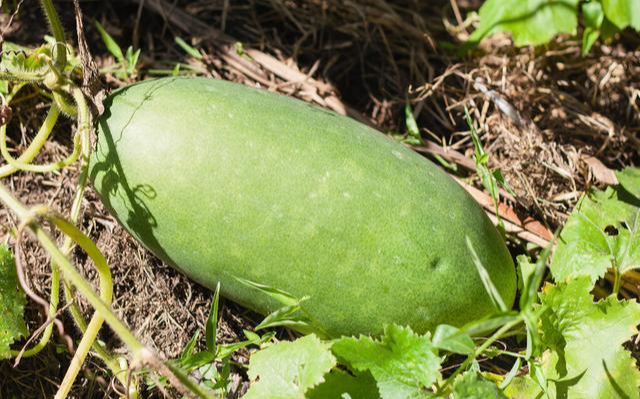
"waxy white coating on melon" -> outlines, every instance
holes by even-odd
[[[284,290],[298,297],[309,296],[303,307],[332,335],[382,332],[384,323],[399,323],[423,332],[441,323],[460,325],[494,310],[465,243],[467,235],[508,306],[514,301],[516,282],[513,262],[502,238],[476,202],[452,179],[428,160],[372,129],[350,119],[291,98],[224,81],[201,78],[166,78],[139,83],[115,92],[106,102],[107,110],[98,122],[98,146],[91,165],[91,179],[104,204],[136,238],[156,255],[205,286],[213,289],[220,280],[222,295],[265,314],[281,306],[266,295],[239,282],[236,277]]]

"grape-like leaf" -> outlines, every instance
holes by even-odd
[[[629,167],[621,171],[616,172],[616,175],[619,181],[621,188],[632,197],[636,198],[628,198],[629,202],[633,201],[635,199],[637,204],[640,204],[640,168],[633,168]]]
[[[605,15],[618,29],[624,29],[629,26],[633,27],[637,30],[640,30],[640,0],[601,0]]]
[[[507,399],[505,396],[495,383],[489,381],[482,377],[477,372],[471,371],[456,379],[453,389],[453,399]]]
[[[562,231],[552,263],[551,270],[556,281],[562,281],[569,277],[590,276],[592,283],[603,276],[608,268],[615,267],[622,273],[640,266],[640,235],[638,231],[640,227],[640,200],[632,196],[624,185],[613,188],[609,187],[606,191],[596,191],[583,197],[570,216]],[[636,174],[638,170],[628,169],[619,175],[624,183],[632,186],[635,181],[632,174]]]
[[[604,13],[601,2],[596,1],[591,2],[582,3],[582,11],[585,28],[583,33],[582,42],[582,47],[581,51],[582,55],[586,55],[589,51],[600,35],[600,29],[604,20]]]
[[[640,319],[640,305],[634,301],[620,300],[612,296],[595,304],[589,290],[591,283],[587,277],[582,277],[566,283],[545,287],[541,296],[542,305],[549,307],[541,319],[544,344],[550,349],[542,355],[542,367],[551,398],[579,399],[588,398],[592,399],[621,397],[639,399],[640,372],[635,366],[635,362],[628,351],[621,346],[637,332],[636,325]]]
[[[531,262],[528,256],[524,255],[518,255],[516,259],[517,266],[518,290],[522,292],[529,288],[530,281],[534,274],[536,269],[536,264]]]
[[[330,371],[336,364],[336,360],[330,350],[331,344],[323,342],[314,335],[309,335],[292,342],[280,342],[263,350],[257,352],[251,356],[248,374],[252,382],[250,389],[243,398],[248,399],[263,399],[267,398],[290,399],[304,398],[307,391],[324,381],[324,375]]]
[[[472,338],[466,333],[456,327],[444,324],[440,324],[435,330],[433,338],[433,345],[440,349],[446,350],[454,353],[470,355],[474,353],[475,349],[475,344]]]
[[[513,399],[524,399],[539,398],[541,389],[539,385],[528,375],[514,378],[512,382],[504,389],[504,392],[508,398]]]
[[[105,45],[110,53],[115,57],[118,62],[123,63],[124,61],[124,56],[120,47],[116,42],[107,32],[101,24],[97,21],[95,21],[96,28],[97,28]]]
[[[310,391],[306,397],[309,399],[342,399],[346,398],[355,399],[378,399],[380,396],[375,380],[370,373],[360,373],[352,376],[348,373],[339,370],[335,370],[325,376],[325,381]]]
[[[487,0],[479,10],[480,20],[480,26],[469,36],[469,44],[476,44],[486,37],[499,32],[511,32],[515,46],[538,45],[546,43],[559,33],[570,33],[575,34],[577,25],[577,6],[580,0]]]
[[[10,345],[17,339],[26,335],[27,329],[23,319],[24,307],[26,302],[25,295],[19,287],[16,272],[14,260],[10,250],[7,246],[0,245],[0,360],[5,359],[10,357]]]
[[[416,334],[408,327],[402,327],[395,325],[390,325],[385,328],[385,332],[381,340],[375,340],[364,335],[359,338],[343,338],[335,342],[332,348],[334,353],[354,370],[371,372],[376,381],[382,399],[422,398],[429,395],[427,389],[436,381],[440,374],[439,370],[442,359],[437,355],[437,350],[431,342],[429,334],[423,335]]]

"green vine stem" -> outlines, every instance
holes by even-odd
[[[63,113],[71,117],[75,117],[77,114],[77,108],[69,103],[66,99],[62,94],[57,92],[53,92],[53,98],[55,102]]]
[[[74,111],[78,116],[78,130],[75,137],[75,154],[67,158],[67,162],[75,161],[82,154],[80,182],[71,209],[71,218],[73,223],[77,223],[80,213],[82,200],[87,183],[88,167],[91,149],[90,142],[90,125],[88,108],[84,97],[78,88],[69,86],[79,111]],[[57,120],[59,113],[59,107],[53,103],[38,133],[24,153],[17,160],[10,156],[4,156],[9,163],[0,168],[0,178],[19,170],[38,171],[44,172],[49,171],[47,165],[34,166],[28,163],[35,158],[48,138]],[[98,354],[118,378],[124,387],[128,383],[128,377],[117,360],[112,356],[101,343],[96,342],[94,348]],[[49,310],[50,315],[55,314],[59,303],[60,274],[58,265],[52,262],[51,267],[51,290]],[[38,343],[23,353],[21,357],[28,357],[36,355],[46,346],[52,335],[53,329],[53,324],[49,324],[45,329]],[[90,346],[95,340],[95,335],[102,323],[97,320],[90,322],[89,334],[84,336],[79,349],[83,349]],[[79,315],[73,319],[83,332],[87,330],[87,326],[72,298],[67,297],[68,302],[72,305],[72,315]],[[1,126],[0,135],[2,153],[6,155],[6,126]],[[65,239],[64,248],[65,255],[69,254],[74,242],[67,235]],[[135,385],[130,393],[130,397],[138,397]],[[11,351],[16,357],[20,354],[16,351]],[[74,359],[78,358],[77,351]]]
[[[19,356],[25,358],[34,356],[41,352],[47,345],[52,335],[54,323],[49,323],[45,328],[37,344],[26,350],[24,352],[11,350],[10,352],[11,356]],[[58,268],[52,269],[51,278],[50,298],[49,302],[48,317],[53,317],[55,314],[59,305],[60,274]]]
[[[88,326],[78,311],[79,318],[75,320],[80,327],[85,327],[83,337],[65,377],[56,398],[66,397],[89,350],[92,345],[119,378],[122,368],[95,339],[102,323],[106,321],[132,352],[132,367],[149,366],[164,376],[182,393],[189,396],[209,397],[204,391],[179,369],[175,369],[159,360],[153,353],[141,343],[110,309],[109,304],[111,299],[112,287],[108,266],[99,259],[94,251],[99,252],[92,241],[75,227],[79,216],[88,176],[89,157],[91,152],[90,135],[90,119],[89,110],[81,90],[65,79],[58,71],[63,71],[66,65],[66,47],[63,29],[56,11],[51,0],[40,0],[57,43],[53,47],[54,59],[53,65],[48,59],[49,71],[44,77],[29,74],[24,76],[26,81],[43,81],[48,88],[52,90],[54,103],[51,113],[59,113],[60,109],[65,112],[73,115],[73,111],[61,92],[66,92],[72,95],[77,107],[78,127],[74,140],[74,149],[71,156],[62,161],[47,165],[34,165],[30,164],[44,144],[57,120],[57,115],[47,119],[35,138],[45,138],[29,148],[27,153],[15,159],[10,155],[6,144],[6,126],[0,133],[0,151],[9,164],[4,173],[14,173],[13,169],[39,172],[47,172],[67,166],[76,161],[81,155],[81,173],[79,185],[72,205],[71,222],[62,222],[62,219],[53,220],[66,234],[65,242],[62,251],[41,226],[33,213],[0,184],[0,200],[6,204],[31,231],[43,247],[51,256],[53,274],[63,272],[65,276],[65,294],[71,294],[71,286],[87,299],[94,309],[94,314]],[[90,284],[84,279],[67,258],[75,242],[81,245],[94,261],[101,277],[101,295],[96,294]],[[13,74],[9,71],[0,71],[0,78],[6,77],[11,80],[20,80],[20,74]],[[59,297],[58,290],[51,289],[56,295],[50,299],[50,309],[57,308]],[[71,307],[76,305],[71,301]]]
[[[9,152],[7,145],[6,134],[6,127],[4,124],[0,129],[0,152],[9,165],[18,170],[40,173],[52,172],[61,169],[70,165],[77,161],[80,155],[81,149],[81,138],[79,134],[74,135],[74,145],[72,154],[62,160],[50,164],[38,165],[22,162],[18,159],[14,158]]]
[[[73,200],[70,213],[70,222],[76,225],[80,217],[82,201],[88,181],[88,172],[91,152],[90,133],[90,120],[89,109],[83,94],[81,90],[77,87],[71,88],[71,94],[77,106],[78,124],[78,133],[82,138],[80,173],[78,187]],[[113,356],[109,352],[103,344],[94,340],[93,343],[93,348],[99,356],[112,371],[124,387],[127,387],[129,382],[129,373],[123,368],[118,360]],[[91,329],[92,318],[88,327],[86,322],[74,300],[73,288],[65,280],[64,284],[66,301],[70,304],[70,312],[76,325],[84,334]],[[61,249],[65,256],[69,255],[74,244],[74,240],[67,235],[64,241]],[[129,392],[130,397],[134,398],[138,397],[137,388],[134,383]],[[58,265],[52,261],[52,268],[59,269]]]
[[[149,366],[167,378],[175,388],[185,395],[206,399],[210,396],[190,379],[182,371],[163,362],[148,348],[141,343],[93,289],[90,285],[75,268],[58,247],[54,241],[38,222],[31,211],[11,194],[11,193],[4,185],[0,184],[0,201],[7,205],[17,216],[22,223],[26,223],[30,230],[41,245],[51,256],[52,260],[58,264],[66,279],[85,297],[96,312],[100,314],[111,328],[128,347],[132,355],[132,366],[136,368]]]
[[[8,81],[25,83],[38,83],[44,80],[46,76],[46,73],[40,70],[34,71],[25,70],[17,68],[5,69],[3,68],[0,72],[0,79]]]
[[[616,296],[619,294],[621,285],[621,274],[619,269],[616,264],[615,266],[614,264],[614,284],[612,292],[612,294]]]
[[[10,158],[15,162],[11,162],[6,157],[4,158],[9,163],[0,167],[0,177],[5,177],[21,169],[21,165],[29,164],[37,155],[47,140],[59,116],[59,108],[54,104],[52,104],[43,123],[38,132],[26,150],[16,159]],[[0,128],[0,140],[2,143],[2,147],[6,149],[7,144],[6,141],[6,125],[2,125]]]
[[[17,160],[21,163],[29,163],[36,157],[48,138],[58,118],[59,109],[53,105],[49,110],[47,115],[37,134],[22,155],[19,156]],[[10,164],[0,166],[0,178],[8,176],[20,169]],[[14,86],[11,93],[6,97],[7,105],[11,104],[14,97],[25,85],[25,83],[19,83]],[[6,125],[2,125],[0,128],[0,133],[3,142],[6,135]]]
[[[61,70],[63,70],[66,63],[66,43],[62,26],[60,20],[53,4],[52,0],[41,0],[41,3],[50,26],[51,31],[57,43],[54,47],[55,53],[55,65]]]
[[[112,301],[113,289],[112,279],[109,267],[105,258],[93,241],[72,224],[61,218],[55,215],[51,215],[46,218],[53,223],[63,234],[81,247],[93,262],[98,273],[99,279],[100,298],[107,304],[110,305]],[[56,394],[55,399],[61,399],[66,398],[87,355],[92,345],[96,339],[104,320],[97,311],[93,316],[83,335],[64,377]]]
[[[48,138],[58,118],[59,110],[53,103],[43,123],[38,132],[28,147],[18,159],[21,162],[27,163],[34,159]],[[11,356],[31,357],[37,355],[48,343],[52,335],[54,325],[50,322],[45,329],[37,344],[21,353],[18,351],[11,351]],[[49,315],[54,315],[59,305],[60,274],[58,268],[52,268],[51,275],[50,302],[48,311]],[[0,167],[0,178],[8,176],[20,170],[11,164],[7,164]],[[6,99],[9,104],[15,96],[26,84],[20,83],[14,86],[11,93]],[[6,125],[0,126],[0,135],[5,136]]]
[[[137,360],[140,361],[145,348],[143,344],[138,341],[128,329],[94,291],[89,283],[80,274],[61,251],[45,230],[37,223],[31,211],[11,194],[9,190],[3,185],[0,185],[0,200],[8,206],[18,217],[21,222],[29,223],[29,227],[36,238],[49,253],[69,281],[85,296],[94,309],[102,314],[107,322],[118,336],[125,342],[136,355]]]
[[[0,126],[0,152],[7,163],[7,165],[0,167],[0,177],[5,177],[19,170],[41,173],[54,171],[65,167],[75,162],[79,157],[81,150],[81,135],[79,130],[74,137],[74,147],[72,153],[66,158],[60,161],[54,163],[43,165],[34,165],[30,163],[38,154],[44,145],[57,121],[60,111],[59,105],[57,101],[52,104],[46,117],[38,132],[26,150],[16,160],[9,152],[7,145],[7,125]],[[8,103],[25,84],[21,84],[16,86],[7,100]],[[75,90],[68,86],[63,89],[70,91]],[[65,112],[71,114],[77,114],[77,111]],[[54,101],[56,98],[56,93],[54,93]],[[59,93],[57,96],[63,98]],[[82,101],[86,104],[83,97]],[[77,100],[74,95],[74,100]],[[71,106],[66,104],[67,107]]]
[[[70,312],[75,323],[83,333],[83,338],[77,350],[87,351],[93,343],[93,348],[98,355],[112,371],[124,387],[129,386],[129,372],[121,366],[120,362],[111,354],[103,344],[95,340],[96,335],[102,323],[101,317],[95,313],[88,326],[73,298],[73,290],[65,279],[64,284],[66,301],[70,304]],[[81,206],[88,180],[88,171],[91,153],[90,132],[90,118],[88,106],[82,92],[78,87],[72,86],[70,92],[77,106],[78,126],[77,134],[81,139],[80,176],[77,189],[71,206],[70,217],[70,222],[77,225],[81,212]],[[65,257],[69,255],[75,241],[70,235],[66,235],[61,249]],[[130,398],[138,398],[137,385],[133,384],[130,388],[129,394]],[[59,269],[58,265],[52,261],[52,269]],[[98,269],[99,275],[103,274]]]
[[[519,318],[504,325],[499,329],[490,337],[479,347],[475,350],[473,354],[469,355],[461,365],[456,369],[452,375],[448,377],[442,386],[438,388],[438,393],[442,393],[447,386],[452,382],[453,382],[456,376],[467,369],[471,362],[480,355],[490,346],[497,340],[503,337],[503,335],[514,327],[522,322],[522,319]]]

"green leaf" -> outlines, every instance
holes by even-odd
[[[518,288],[521,292],[525,290],[529,283],[536,269],[536,264],[531,262],[529,257],[525,255],[518,255],[516,259],[517,261]]]
[[[640,235],[637,231],[640,227],[640,199],[630,198],[619,186],[615,189],[610,187],[605,191],[596,191],[582,198],[570,216],[562,230],[556,251],[551,266],[552,273],[556,281],[561,281],[579,276],[590,276],[592,283],[603,276],[608,268],[615,267],[622,273],[640,266]],[[629,175],[624,177],[626,184],[632,185],[633,177]],[[632,191],[638,186],[631,186]]]
[[[42,75],[47,72],[49,68],[44,59],[39,56],[45,54],[50,56],[51,50],[49,46],[43,46],[33,49],[21,46],[8,42],[4,42],[3,47],[3,51],[0,55],[0,72],[5,73],[30,80]]]
[[[587,54],[600,35],[600,31],[604,18],[604,14],[601,3],[597,1],[582,3],[582,11],[585,28],[583,34],[581,52],[583,56]]]
[[[535,264],[533,266],[525,256],[518,256],[518,274],[522,280],[522,288],[519,303],[521,311],[529,311],[532,305],[536,302],[538,289],[544,278],[547,262],[551,254],[552,245],[548,245],[543,251],[538,258]],[[553,242],[556,241],[555,236]]]
[[[629,26],[633,27],[636,30],[640,31],[640,0],[601,0],[605,15],[617,28],[622,30]]]
[[[215,353],[217,344],[216,340],[218,320],[219,299],[220,295],[220,283],[218,282],[215,290],[211,308],[206,322],[205,334],[205,338],[208,350],[213,353]]]
[[[470,240],[467,235],[466,240],[467,246],[472,256],[472,260],[473,260],[485,289],[496,308],[501,311],[505,312],[509,310],[506,305],[499,291],[492,281],[490,276],[488,272],[482,263]]]
[[[179,76],[180,72],[181,65],[180,63],[176,63],[176,64],[172,70],[171,72],[171,76]]]
[[[307,391],[324,381],[324,375],[330,371],[337,363],[330,350],[331,344],[322,342],[314,335],[309,335],[292,342],[283,341],[263,350],[256,352],[251,356],[248,374],[251,379],[252,384],[244,399],[295,399],[304,398]]]
[[[382,399],[397,399],[426,397],[428,388],[440,377],[439,369],[442,359],[437,355],[437,350],[431,342],[429,334],[423,335],[416,334],[408,327],[402,327],[395,325],[388,325],[380,341],[367,336],[343,338],[336,341],[332,347],[334,354],[340,358],[356,371],[370,371],[377,383]]]
[[[470,355],[474,353],[475,349],[475,343],[469,335],[458,328],[450,325],[442,324],[437,327],[434,333],[433,340],[433,345],[440,349],[449,351],[454,353]]]
[[[453,395],[454,399],[507,399],[505,395],[501,391],[496,384],[483,378],[476,372],[468,372],[456,379],[453,389]]]
[[[464,108],[466,121],[470,129],[470,133],[474,146],[474,155],[476,167],[476,171],[484,186],[491,196],[495,211],[496,216],[498,220],[498,227],[502,234],[504,235],[505,228],[499,212],[499,193],[498,182],[502,182],[503,186],[507,187],[511,189],[509,185],[505,182],[504,178],[499,170],[492,172],[489,168],[488,164],[489,160],[489,154],[487,154],[483,148],[481,141],[467,107]]]
[[[422,143],[422,138],[416,121],[411,108],[410,104],[407,102],[405,106],[405,119],[406,123],[407,131],[410,136],[414,138],[420,143]]]
[[[462,327],[461,330],[465,332],[471,336],[475,336],[487,334],[503,326],[516,320],[520,319],[520,315],[516,312],[511,311],[507,312],[502,312],[490,315],[483,318],[471,321]]]
[[[216,360],[216,356],[212,352],[204,351],[193,354],[188,357],[177,359],[179,360],[173,363],[189,374],[188,373],[198,368],[211,363]]]
[[[603,40],[607,40],[611,38],[620,31],[620,29],[608,19],[605,17],[600,30],[600,34]]]
[[[305,316],[299,304],[292,306],[285,306],[276,310],[265,317],[262,322],[255,327],[255,330],[258,331],[262,329],[276,327],[280,326],[296,328],[300,331],[307,332],[314,332],[312,324],[308,317]]]
[[[541,327],[544,343],[551,349],[543,354],[541,369],[548,383],[548,391],[552,398],[580,399],[585,398],[595,399],[616,398],[639,398],[640,373],[630,353],[621,346],[637,332],[636,326],[640,318],[640,305],[634,301],[620,300],[612,296],[595,304],[589,290],[592,282],[586,277],[582,277],[567,283],[561,283],[556,286],[546,286],[541,295],[542,304],[550,308],[541,317],[542,322]]]
[[[616,175],[619,181],[620,185],[626,192],[632,196],[637,200],[636,204],[640,204],[640,168],[634,168],[630,167],[618,172],[617,170]]]
[[[189,358],[193,355],[195,348],[195,347],[200,336],[200,332],[201,331],[197,330],[184,348],[179,360],[185,360]]]
[[[521,364],[522,363],[521,358],[516,358],[516,360],[512,366],[511,370],[505,375],[503,380],[502,381],[499,385],[499,389],[503,389],[511,384],[514,379],[519,371]]]
[[[528,399],[541,398],[540,394],[541,390],[539,385],[528,375],[526,376],[518,377],[514,378],[510,385],[504,389],[504,393],[511,399]]]
[[[10,357],[10,347],[16,339],[26,336],[28,333],[23,317],[26,301],[24,293],[19,287],[13,255],[8,247],[4,245],[0,245],[0,360],[5,359]]]
[[[469,37],[469,45],[475,45],[486,37],[499,32],[511,32],[515,46],[534,45],[540,45],[548,42],[556,35],[560,33],[568,33],[575,34],[577,25],[577,6],[580,0],[487,0],[479,10],[480,20],[480,25]]]
[[[585,27],[582,38],[581,55],[583,56],[587,55],[600,36],[600,30],[591,28],[589,27]],[[592,3],[587,3],[590,4]]]
[[[245,347],[253,345],[261,345],[265,343],[270,341],[275,336],[274,332],[267,333],[260,337],[256,334],[246,330],[242,330],[248,339],[245,341],[237,342],[229,344],[219,345],[217,347],[217,352],[215,357],[218,359],[224,359],[228,357],[236,351]]]
[[[141,49],[139,49],[134,52],[132,47],[127,48],[127,66],[126,70],[129,75],[133,74],[135,71],[138,60],[141,53]]]
[[[380,396],[375,380],[370,373],[360,373],[353,376],[343,371],[336,369],[325,376],[325,381],[310,391],[306,397],[309,399],[342,399],[347,397],[346,394],[351,399],[378,399]]]
[[[97,21],[95,21],[96,28],[97,28],[105,45],[106,45],[107,49],[116,59],[120,63],[124,63],[125,59],[120,47],[113,38],[109,35],[101,24]]]
[[[295,306],[297,305],[305,299],[299,299],[287,292],[273,287],[255,282],[242,278],[233,276],[235,279],[241,283],[251,288],[253,288],[272,298],[282,304],[286,306]]]
[[[204,58],[201,52],[197,49],[190,45],[180,37],[176,35],[175,39],[175,43],[180,47],[189,55],[195,58],[200,60]]]

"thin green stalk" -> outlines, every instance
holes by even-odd
[[[78,129],[82,138],[81,164],[80,168],[81,172],[77,190],[73,201],[70,213],[70,219],[72,223],[77,224],[81,211],[81,205],[87,183],[89,163],[91,149],[89,135],[89,117],[86,102],[80,90],[73,90],[74,98],[78,106]],[[68,303],[72,303],[70,311],[76,325],[84,332],[87,328],[87,324],[82,315],[78,307],[73,302],[74,297],[72,288],[65,282],[65,296]],[[64,241],[61,250],[67,256],[69,255],[73,246],[73,240],[67,236]],[[101,349],[95,348],[99,351]]]
[[[617,266],[617,264],[615,268],[614,266],[614,284],[612,294],[617,296],[620,290],[621,284],[621,274]]]
[[[61,93],[53,92],[53,97],[56,104],[57,104],[61,111],[70,116],[75,117],[77,114],[77,107],[69,103],[67,100]]]
[[[74,145],[72,154],[62,160],[52,163],[41,165],[36,165],[20,161],[20,157],[17,159],[10,154],[7,147],[6,132],[6,125],[3,125],[0,129],[0,152],[9,165],[16,169],[30,172],[41,173],[52,172],[61,169],[70,165],[77,161],[80,155],[81,149],[81,137],[77,132],[74,136]]]
[[[149,365],[166,377],[173,383],[175,388],[181,388],[182,393],[189,394],[195,394],[204,399],[209,397],[204,392],[186,376],[178,370],[174,369],[162,362],[147,348],[139,341],[122,321],[120,321],[110,308],[93,290],[91,286],[74,267],[68,260],[49,236],[37,223],[31,223],[29,227],[39,242],[52,258],[60,267],[65,276],[89,302],[96,312],[100,314],[111,328],[129,348],[133,358],[132,365],[136,366]],[[2,185],[0,185],[0,200],[6,203],[18,216],[22,220],[30,220],[31,216],[28,209],[12,196],[10,192]]]
[[[35,158],[48,138],[57,120],[59,114],[59,110],[55,104],[52,104],[43,123],[38,132],[28,147],[18,159],[18,161],[27,163]],[[60,277],[59,269],[56,267],[52,267],[51,274],[51,284],[50,301],[48,313],[49,317],[56,313],[59,303]],[[48,343],[52,335],[54,324],[50,322],[45,329],[38,343],[32,347],[24,351],[21,356],[26,358],[37,355]],[[0,178],[5,177],[19,170],[10,164],[0,167]],[[21,84],[14,87],[8,101],[25,85]],[[5,136],[6,124],[0,127],[0,135]],[[20,351],[11,351],[11,356],[18,356]]]
[[[7,68],[7,69],[0,71],[0,80],[4,80],[13,82],[28,83],[38,83],[44,80],[46,76],[46,70],[29,71],[16,68]]]
[[[448,377],[444,383],[438,390],[439,393],[442,393],[447,386],[454,380],[456,376],[468,368],[472,361],[480,355],[491,345],[497,340],[501,338],[505,333],[518,324],[522,322],[521,318],[508,323],[504,325],[499,329],[490,337],[479,347],[475,350],[473,354],[468,356],[465,360],[460,367],[458,367],[452,375]]]
[[[6,137],[6,125],[0,126],[0,152],[8,164],[0,168],[0,178],[20,170],[41,173],[51,172],[68,166],[77,161],[83,151],[82,147],[86,145],[90,147],[89,130],[90,132],[88,107],[80,89],[74,86],[66,86],[65,89],[71,91],[78,110],[73,113],[78,115],[78,130],[74,136],[74,145],[72,153],[64,159],[53,163],[41,165],[34,165],[30,163],[36,156],[48,138],[57,120],[60,110],[56,102],[52,103],[50,110],[37,135],[24,153],[16,159],[8,152]],[[90,148],[89,151],[84,151],[86,157],[90,157]],[[54,99],[57,97],[54,92]],[[81,111],[84,115],[79,115]]]
[[[38,343],[32,347],[24,351],[21,355],[19,351],[10,350],[10,356],[20,356],[24,358],[35,356],[45,348],[51,338],[53,331],[54,323],[49,323],[43,332]],[[59,303],[60,273],[58,267],[52,268],[51,275],[51,289],[48,313],[47,317],[53,317],[57,311]]]
[[[72,203],[70,214],[70,220],[73,225],[77,224],[81,213],[81,206],[88,180],[88,173],[91,153],[90,132],[90,118],[88,106],[82,92],[79,88],[75,86],[71,88],[71,94],[77,106],[78,124],[78,133],[82,140],[80,172],[80,176],[76,193]],[[128,384],[128,372],[124,373],[124,370],[118,361],[106,348],[103,344],[97,341],[93,340],[93,348],[98,355],[112,371],[116,377],[125,388]],[[65,279],[64,285],[66,301],[71,304],[70,308],[70,312],[75,323],[86,337],[86,332],[92,330],[92,323],[95,319],[90,320],[89,327],[76,304],[73,300],[73,291]],[[74,240],[67,234],[63,243],[61,250],[68,257],[74,244]],[[130,397],[134,398],[138,397],[137,388],[135,385],[130,393]],[[54,261],[52,267],[58,268]]]
[[[53,103],[50,108],[45,119],[38,132],[25,151],[16,159],[14,164],[9,163],[0,167],[0,177],[5,177],[19,170],[17,165],[28,164],[36,157],[48,138],[59,116],[59,108]],[[3,143],[3,147],[6,147],[6,125],[0,126],[0,139]]]
[[[144,346],[115,314],[93,289],[90,285],[75,268],[44,229],[37,223],[31,211],[11,194],[11,193],[4,185],[0,184],[0,200],[16,214],[21,223],[27,223],[29,228],[45,250],[51,255],[52,261],[59,265],[65,277],[88,301],[95,311],[101,315],[111,328],[129,348],[133,357],[132,366],[137,367],[148,365],[169,379],[174,386],[184,394],[193,395],[206,399],[208,396],[202,389],[179,370],[175,369],[159,360],[152,351]]]
[[[59,266],[64,275],[80,292],[89,302],[94,309],[102,314],[106,322],[110,325],[113,330],[131,350],[138,362],[142,361],[148,351],[140,341],[133,335],[122,321],[113,313],[108,305],[96,294],[91,286],[75,268],[60,250],[54,241],[42,227],[36,223],[31,223],[29,227],[37,239],[52,258]],[[4,185],[0,184],[0,201],[4,202],[18,217],[21,222],[29,222],[34,219],[29,209],[16,199]]]
[[[64,35],[64,31],[61,23],[52,1],[50,0],[41,0],[42,5],[49,23],[52,34],[56,41],[55,52],[55,65],[62,71],[66,65],[66,43]]]
[[[100,297],[106,304],[110,305],[112,301],[113,287],[110,270],[106,260],[93,241],[84,234],[72,224],[61,218],[56,216],[48,216],[47,218],[51,221],[70,239],[81,247],[93,261],[99,277]],[[95,341],[104,320],[97,311],[92,318],[84,333],[81,341],[67,370],[64,378],[56,394],[55,399],[61,399],[66,398],[91,347]]]

